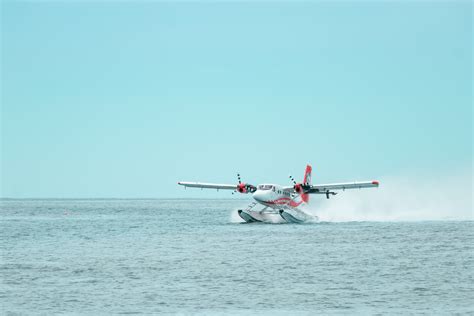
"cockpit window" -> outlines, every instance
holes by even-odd
[[[260,190],[271,190],[273,187],[273,185],[259,185],[258,188]]]

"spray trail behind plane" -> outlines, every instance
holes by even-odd
[[[316,199],[306,207],[308,211],[319,216],[321,221],[410,221],[437,220],[474,220],[474,216],[472,208],[472,184],[471,171],[466,171],[453,174],[435,177],[424,177],[416,178],[412,176],[385,177],[381,179],[382,185],[377,190],[369,192],[363,191],[347,191],[328,200],[324,199]]]

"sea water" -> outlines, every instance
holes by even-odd
[[[0,298],[2,314],[111,314],[134,313],[161,314],[301,315],[326,314],[474,314],[474,221],[354,222],[325,222],[306,224],[241,224],[235,211],[249,202],[240,200],[2,200],[1,204],[0,241]]]

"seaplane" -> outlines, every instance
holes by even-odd
[[[247,223],[261,222],[268,223],[286,222],[291,223],[301,223],[318,221],[318,217],[307,212],[301,208],[309,202],[310,195],[315,194],[325,195],[327,199],[337,194],[337,191],[352,189],[375,188],[379,187],[379,180],[341,183],[321,184],[313,185],[311,179],[312,167],[308,164],[305,170],[304,177],[302,182],[296,182],[294,178],[289,175],[292,185],[284,186],[273,184],[260,184],[256,186],[241,181],[240,174],[237,174],[238,184],[223,184],[192,182],[178,182],[178,184],[185,187],[194,188],[224,190],[232,190],[232,193],[251,194],[254,200],[247,208],[238,210],[238,215]],[[258,209],[258,205],[264,208]]]

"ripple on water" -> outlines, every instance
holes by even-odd
[[[409,313],[448,314],[473,312],[474,291],[473,222],[424,222],[404,223],[378,222],[322,223],[307,225],[237,225],[229,222],[229,212],[242,205],[242,201],[222,200],[13,200],[1,202],[2,217],[0,235],[1,254],[0,271],[2,282],[0,293],[4,310],[11,313],[30,314],[84,313],[89,314],[123,314],[146,313],[221,314],[304,315],[336,313],[351,314],[405,314]]]

